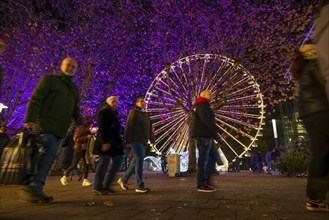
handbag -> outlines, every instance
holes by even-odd
[[[36,166],[39,155],[44,149],[38,139],[39,134],[26,131],[18,134],[16,138],[5,147],[2,154],[0,162],[0,184],[11,185],[21,185],[27,184],[33,180],[36,169]]]

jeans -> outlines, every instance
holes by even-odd
[[[199,138],[196,138],[197,142],[197,146],[199,153],[198,164],[197,183],[197,187],[207,186],[209,184],[207,184],[209,180],[211,172],[213,169],[214,164],[215,166],[216,158],[217,158],[214,153],[216,152],[218,154],[215,148],[215,146],[211,138],[202,137],[198,137]]]
[[[34,179],[28,186],[28,188],[32,191],[36,193],[41,193],[43,192],[43,188],[45,184],[46,178],[51,168],[52,164],[56,157],[57,151],[57,149],[59,145],[59,140],[60,140],[56,135],[52,134],[41,134],[40,137],[40,141],[45,149],[45,151],[40,157],[37,164],[36,174]]]
[[[143,165],[145,154],[145,148],[144,144],[136,142],[132,142],[131,144],[135,155],[123,177],[121,178],[124,183],[127,183],[130,177],[134,172],[135,170],[136,188],[136,189],[140,189],[145,187],[144,184],[143,180],[142,182],[143,172]]]
[[[96,169],[94,187],[95,190],[102,191],[106,188],[109,188],[112,183],[114,178],[116,174],[119,170],[122,163],[122,155],[113,156],[109,155],[100,155],[99,161]],[[108,175],[106,179],[105,176],[108,169],[109,174]],[[109,166],[111,159],[113,161],[112,162],[109,168]]]

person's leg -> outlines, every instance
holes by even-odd
[[[76,151],[74,152],[73,161],[71,165],[64,173],[65,176],[68,177],[69,177],[70,174],[72,170],[76,168],[78,163],[79,163],[80,159],[81,159],[82,155],[81,151]]]
[[[329,129],[329,117],[328,113],[315,115],[303,120],[308,134],[309,134],[311,140],[310,149],[310,156],[308,177],[306,194],[309,199],[315,200],[319,199],[322,200],[326,200],[326,195],[329,190],[329,155],[329,137],[328,133]]]
[[[135,173],[136,185],[136,189],[141,189],[145,187],[144,184],[143,180],[142,182],[143,172],[143,165],[145,154],[145,148],[143,144],[135,142],[133,142],[132,145],[135,155]]]
[[[83,177],[84,179],[88,179],[89,169],[90,167],[88,163],[87,162],[86,157],[85,159],[86,151],[87,150],[84,150],[82,155],[81,156],[82,160],[83,158],[83,167],[84,165],[83,172]]]
[[[110,155],[100,155],[98,164],[96,169],[95,176],[94,186],[94,190],[101,191],[105,190],[104,189],[103,183],[105,175],[109,165],[110,159]]]
[[[112,161],[112,163],[109,168],[108,171],[109,174],[108,175],[107,180],[105,180],[105,184],[104,184],[106,188],[108,188],[112,185],[114,178],[116,174],[119,170],[121,166],[122,162],[123,155],[116,155],[118,156],[111,157]]]
[[[120,178],[123,183],[126,184],[128,181],[130,177],[135,171],[136,161],[136,157],[134,157],[130,163],[128,168],[123,176]]]
[[[39,194],[43,193],[43,189],[49,171],[52,165],[52,164],[56,157],[57,149],[59,145],[59,141],[58,137],[52,134],[41,134],[40,137],[40,141],[43,145],[45,147],[45,151],[43,155],[40,156],[37,166],[37,170],[35,178],[28,186],[29,189],[34,192]]]
[[[209,154],[211,147],[211,140],[210,138],[206,138],[200,137],[201,138],[197,138],[197,147],[199,152],[198,165],[197,181],[197,185],[198,189],[200,187],[207,186],[207,175],[206,171],[209,158]]]

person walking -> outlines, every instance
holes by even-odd
[[[70,167],[65,171],[63,176],[60,180],[61,184],[63,185],[67,185],[70,180],[70,174],[72,170],[77,168],[76,167],[82,158],[83,164],[83,177],[84,179],[82,183],[82,186],[91,186],[92,184],[88,179],[89,169],[89,165],[86,161],[86,149],[88,140],[92,137],[90,130],[91,122],[87,121],[85,121],[83,126],[78,127],[75,131],[74,134],[73,138],[74,144],[74,152],[73,161]]]
[[[56,157],[57,150],[61,138],[65,136],[72,118],[74,119],[77,125],[81,125],[83,121],[80,114],[80,110],[78,106],[79,100],[79,95],[77,87],[72,81],[72,79],[76,72],[78,66],[76,61],[71,58],[65,58],[61,65],[61,72],[57,75],[46,75],[41,78],[34,90],[29,102],[26,113],[24,127],[40,133],[40,140],[46,150],[40,157],[38,161],[36,174],[34,180],[25,187],[23,189],[23,199],[33,203],[46,203],[51,202],[54,198],[45,194],[43,191],[47,176],[52,164]]]
[[[98,146],[99,158],[98,164],[96,169],[94,185],[94,194],[99,195],[106,195],[114,192],[111,188],[114,178],[121,166],[122,162],[123,154],[123,150],[122,139],[120,134],[121,124],[119,120],[118,115],[117,107],[119,103],[118,97],[114,96],[109,96],[106,101],[106,105],[101,109],[97,115],[98,130],[97,135],[96,141]],[[108,170],[107,179],[105,177]],[[110,167],[109,166],[112,159]]]
[[[140,193],[147,193],[150,189],[146,187],[143,181],[143,165],[145,154],[145,148],[149,140],[152,143],[154,143],[154,136],[152,130],[152,124],[150,118],[148,114],[145,110],[145,103],[144,98],[141,97],[136,100],[135,108],[129,112],[128,117],[125,128],[125,141],[127,147],[131,147],[134,153],[134,157],[125,173],[122,177],[118,179],[118,183],[123,190],[128,190],[127,183],[131,175],[135,172],[136,186],[135,192]]]
[[[215,144],[213,143],[213,139],[219,140],[217,132],[219,131],[215,122],[214,113],[210,106],[210,102],[212,99],[212,95],[210,90],[204,90],[197,99],[194,106],[195,110],[192,120],[192,137],[196,139],[197,148],[199,152],[198,164],[197,183],[197,191],[202,192],[213,192],[217,190],[211,186],[211,182],[210,180],[213,167],[216,160],[213,153],[217,152],[215,148]]]
[[[271,156],[271,151],[269,150],[267,150],[265,154],[265,160],[267,167],[266,171],[267,169],[267,174],[271,174],[271,159],[272,161]]]
[[[313,44],[306,44],[299,48],[291,69],[293,79],[296,80],[299,86],[296,100],[300,118],[303,122],[306,130],[310,138],[310,154],[309,167],[307,179],[306,196],[307,196],[306,205],[306,210],[311,211],[329,211],[328,199],[329,189],[329,106],[328,98],[326,95],[324,79],[320,72],[317,59],[317,53]]]

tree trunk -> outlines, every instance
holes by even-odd
[[[192,173],[196,172],[196,143],[194,137],[193,139],[191,134],[192,120],[192,112],[190,112],[189,115],[188,123],[189,125],[189,151],[188,168],[188,172]]]

